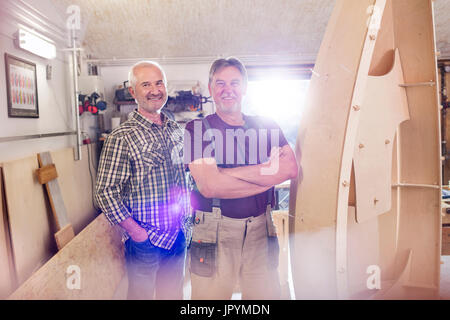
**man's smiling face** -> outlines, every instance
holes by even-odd
[[[150,113],[157,113],[165,104],[168,98],[166,86],[162,73],[156,66],[146,65],[137,68],[134,70],[135,82],[135,87],[130,88],[130,92],[138,104],[138,108]]]
[[[245,83],[242,75],[238,69],[232,66],[228,66],[216,72],[213,77],[212,82],[209,87],[210,93],[216,105],[218,113],[232,113],[241,111],[241,103],[246,91],[246,83]]]

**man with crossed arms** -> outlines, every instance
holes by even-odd
[[[244,299],[276,299],[280,297],[279,277],[277,272],[279,248],[271,214],[271,210],[274,204],[274,186],[282,182],[297,177],[298,168],[294,153],[277,124],[270,119],[246,115],[241,112],[242,100],[247,88],[247,76],[245,68],[239,60],[232,58],[218,59],[211,65],[208,88],[216,106],[216,112],[203,119],[196,119],[186,124],[185,137],[185,161],[190,172],[193,189],[191,193],[191,204],[195,212],[193,236],[190,250],[191,256],[191,273],[192,299],[230,299],[238,282]]]

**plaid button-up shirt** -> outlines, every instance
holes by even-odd
[[[118,224],[131,216],[141,226],[147,230],[149,238],[153,245],[170,250],[181,228],[188,235],[187,227],[190,213],[189,199],[182,154],[183,138],[183,132],[175,122],[162,115],[163,125],[159,126],[147,119],[135,110],[126,122],[114,130],[107,138],[103,147],[98,168],[96,191],[96,198],[97,204],[112,224]]]

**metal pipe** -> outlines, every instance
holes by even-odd
[[[141,60],[149,60],[156,61],[162,64],[208,64],[220,56],[199,56],[197,57],[162,57],[126,58],[98,59],[86,59],[86,63],[92,63],[98,66],[129,66]],[[316,59],[315,55],[286,54],[288,55],[239,55],[238,57],[243,63],[250,64],[270,65],[273,66],[291,64],[313,64]]]
[[[60,136],[71,135],[75,135],[77,131],[71,131],[67,132],[54,133],[40,134],[28,135],[18,136],[4,137],[0,137],[0,143],[15,141],[25,140],[32,139],[44,138]]]
[[[425,82],[411,83],[399,84],[400,87],[405,87],[405,88],[409,87],[413,87],[430,86],[434,86],[436,83],[433,81],[429,81],[431,82]]]
[[[81,159],[81,148],[82,142],[81,138],[80,121],[78,107],[78,97],[79,93],[78,84],[78,78],[77,63],[78,65],[77,57],[76,38],[75,34],[75,30],[73,27],[71,37],[72,35],[72,47],[73,73],[74,95],[74,104],[73,109],[75,113],[76,125],[76,135],[77,137],[76,142],[77,144],[75,150],[75,154],[74,156],[76,161]]]
[[[440,189],[442,187],[438,185],[419,184],[404,183],[401,183],[399,184],[393,184],[392,187],[394,188],[407,187],[424,188]]]

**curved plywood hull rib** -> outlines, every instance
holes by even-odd
[[[303,155],[301,162],[303,173],[302,181],[292,184],[290,210],[290,241],[292,269],[296,298],[356,298],[369,297],[386,299],[409,298],[434,298],[438,293],[440,245],[440,154],[439,117],[436,82],[436,66],[432,6],[431,0],[337,0],[315,66],[297,141],[297,156]],[[378,276],[380,285],[370,286],[367,280]],[[376,274],[368,274],[366,270],[379,270]]]
[[[374,77],[369,75],[365,92],[365,96],[357,131],[356,142],[353,154],[353,160],[355,173],[356,195],[356,222],[361,222],[372,219],[381,214],[388,212],[391,208],[392,160],[393,144],[397,128],[403,121],[410,120],[406,94],[406,90],[398,85],[404,83],[399,53],[396,49],[393,69],[387,75]]]

